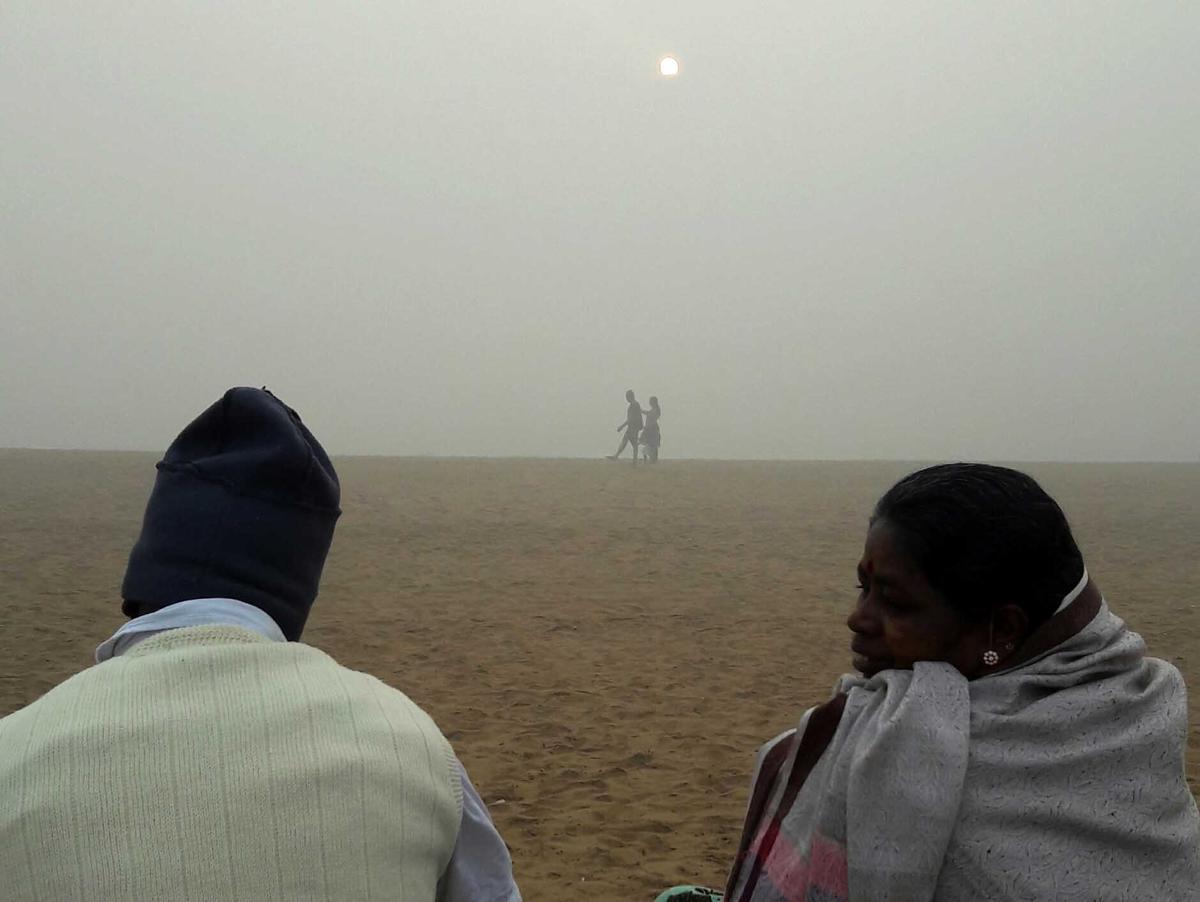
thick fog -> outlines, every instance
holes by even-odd
[[[1200,5],[1189,3],[872,3],[515,0],[507,3],[45,2],[6,2],[0,20],[0,446],[159,449],[230,384],[266,385],[295,406],[333,453],[594,456],[615,451],[627,388],[662,399],[663,457],[1068,460],[1197,460],[1200,436]],[[666,53],[679,59],[679,77],[663,79],[657,65]]]

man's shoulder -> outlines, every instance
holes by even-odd
[[[341,692],[349,702],[359,702],[378,707],[391,708],[404,708],[418,721],[419,725],[441,733],[434,720],[422,706],[405,692],[371,673],[354,669],[340,663],[327,653],[314,647],[298,643],[289,643],[299,654],[312,657],[314,661],[323,659],[323,667],[326,679],[325,688],[331,691]]]
[[[94,678],[97,668],[93,666],[75,673],[15,710],[0,718],[0,733],[34,723],[55,708],[74,707],[76,695]]]
[[[325,703],[333,701],[354,720],[358,731],[390,734],[393,742],[414,742],[425,746],[431,764],[441,770],[455,796],[456,804],[461,812],[461,780],[453,747],[431,715],[406,693],[372,674],[341,665],[323,652],[317,652],[335,668],[335,673],[325,672],[326,678],[315,691],[323,694]]]
[[[344,665],[328,653],[314,646],[301,643],[289,643],[288,646],[300,657],[329,672],[345,687],[373,695],[377,694],[383,697],[398,698],[415,704],[404,692],[390,685],[372,673]]]

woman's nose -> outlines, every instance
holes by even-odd
[[[869,602],[869,595],[858,599],[852,609],[846,621],[848,628],[855,633],[869,634],[875,632],[878,626],[872,607]]]

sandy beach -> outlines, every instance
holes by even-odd
[[[345,458],[336,461],[342,479],[344,512],[305,640],[404,691],[432,714],[457,749],[512,850],[518,880],[527,900],[554,899],[584,891],[591,900],[643,900],[677,881],[721,884],[737,838],[754,751],[761,742],[794,724],[804,707],[823,699],[848,662],[845,616],[854,597],[854,572],[870,507],[882,490],[917,465],[904,463],[767,463],[666,461],[655,468],[608,461]],[[0,715],[14,711],[90,663],[93,647],[120,624],[119,587],[128,550],[137,533],[156,454],[0,451]],[[1192,689],[1188,776],[1194,793],[1200,788],[1200,555],[1200,465],[1071,465],[1025,465],[1065,507],[1093,576],[1115,610],[1146,637],[1153,654],[1178,664]]]

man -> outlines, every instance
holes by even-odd
[[[506,848],[447,741],[429,717],[402,693],[299,642],[340,512],[338,478],[324,450],[296,413],[265,390],[234,388],[184,429],[165,454],[124,579],[122,611],[132,619],[96,650],[97,663],[0,722],[0,867],[6,900],[160,899],[327,900],[520,900]]]
[[[628,404],[626,420],[617,427],[617,431],[625,430],[616,453],[607,459],[617,460],[627,444],[632,448],[633,461],[636,465],[638,457],[638,436],[643,426],[643,415],[640,406],[635,397],[633,390],[628,390],[625,395]]]

